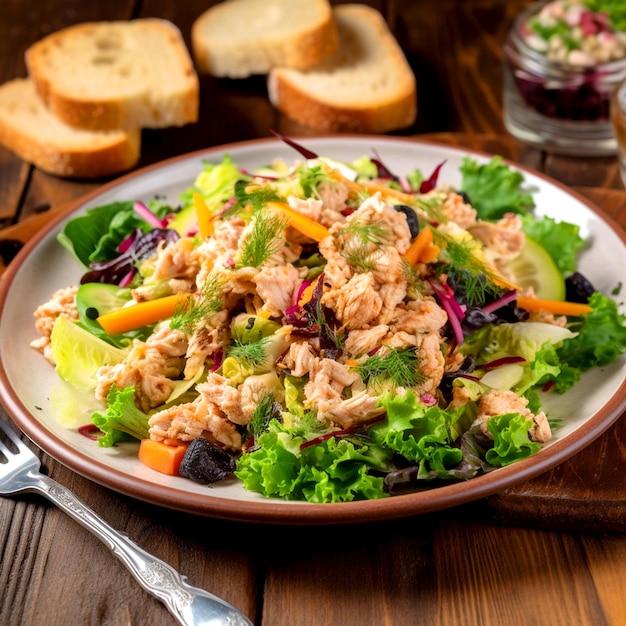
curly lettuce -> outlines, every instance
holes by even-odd
[[[358,436],[320,438],[313,443],[308,443],[317,433],[298,427],[286,428],[276,419],[270,423],[267,431],[260,435],[253,450],[240,456],[235,474],[243,483],[245,488],[268,497],[279,497],[289,500],[304,500],[314,503],[329,503],[382,498],[388,495],[383,488],[383,477],[370,473],[370,469],[385,471],[391,455],[366,437]]]
[[[98,439],[98,446],[103,447],[113,447],[119,442],[136,439],[141,440],[149,437],[148,416],[136,407],[134,400],[135,394],[135,387],[129,386],[120,391],[114,384],[107,395],[107,407],[104,413],[96,412],[91,417],[92,423],[103,433]]]

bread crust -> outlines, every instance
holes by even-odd
[[[18,121],[12,116],[10,107],[0,100],[0,144],[21,158],[48,173],[62,177],[85,178],[101,178],[128,170],[135,166],[140,157],[141,133],[139,129],[131,129],[127,131],[93,132],[77,131],[71,142],[41,132],[40,126],[49,122],[53,116],[46,111],[43,104],[34,100],[36,96],[34,88],[27,85],[27,79],[16,79],[0,87],[1,90],[16,89],[24,108],[31,107],[42,112]],[[69,129],[70,134],[75,132]]]
[[[132,127],[157,128],[180,126],[197,121],[199,109],[199,82],[193,63],[178,28],[166,20],[148,18],[131,22],[90,22],[74,25],[51,34],[30,46],[25,53],[26,65],[40,96],[48,108],[60,119],[69,125],[88,130],[107,130]],[[84,93],[78,89],[70,89],[60,84],[58,73],[50,68],[47,59],[69,40],[87,35],[95,35],[103,28],[127,28],[131,23],[133,27],[150,30],[175,57],[184,86],[180,92],[163,96],[161,102],[154,94],[150,94],[151,85],[139,85],[134,81],[126,92],[105,96],[96,87]]]
[[[360,42],[354,49],[383,47],[389,59],[388,68],[394,83],[368,92],[366,86],[367,80],[363,77],[364,89],[357,96],[353,94],[348,97],[342,90],[341,84],[343,80],[356,81],[357,72],[368,72],[368,62],[364,61],[363,67],[359,67],[358,53],[343,49],[341,43],[338,53],[316,67],[300,72],[285,68],[274,68],[268,77],[268,92],[272,104],[289,118],[302,124],[327,132],[383,133],[407,127],[414,123],[417,115],[417,89],[414,75],[403,53],[379,12],[365,5],[340,5],[333,10],[335,15],[345,26],[366,25],[370,36],[367,42]],[[350,35],[339,28],[339,37]],[[337,91],[333,92],[333,86],[337,86]]]
[[[417,111],[415,92],[409,91],[403,96],[392,101],[379,103],[374,106],[339,106],[311,98],[310,94],[301,90],[279,71],[271,75],[273,99],[278,109],[289,118],[302,124],[328,133],[384,133],[410,126],[415,120]]]
[[[247,40],[231,45],[230,39],[232,33],[226,30],[223,38],[211,35],[207,31],[219,30],[222,22],[227,23],[234,11],[245,11],[252,8],[253,3],[246,0],[227,0],[208,9],[193,22],[191,34],[193,56],[199,72],[221,77],[243,78],[256,74],[267,74],[273,67],[280,66],[302,69],[314,66],[335,52],[338,46],[338,38],[330,6],[326,0],[304,0],[311,4],[315,3],[318,13],[316,21],[295,23],[291,30],[280,35],[270,32],[256,33],[244,30]],[[245,30],[245,15],[241,15],[242,25]],[[233,55],[233,45],[238,49]]]

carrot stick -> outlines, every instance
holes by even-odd
[[[413,266],[420,261],[420,256],[427,247],[432,244],[433,238],[433,234],[431,228],[422,228],[417,236],[405,254],[405,258],[411,266]]]
[[[268,207],[279,210],[288,218],[290,225],[303,234],[319,242],[330,235],[330,233],[327,228],[317,222],[293,209],[288,204],[281,202],[271,201],[267,203]]]
[[[162,473],[174,476],[178,475],[180,465],[188,446],[184,444],[172,446],[173,445],[167,445],[162,442],[150,439],[143,439],[140,443],[138,458],[144,465]]]
[[[184,305],[191,296],[187,294],[176,294],[112,310],[98,317],[97,320],[106,332],[110,335],[115,335],[130,331],[171,317],[176,311],[177,307]]]
[[[439,246],[433,244],[429,244],[422,252],[419,257],[419,261],[423,263],[430,263],[437,258],[438,255],[441,250]]]
[[[214,233],[214,225],[212,220],[212,216],[202,196],[197,192],[193,192],[193,198],[194,206],[197,218],[199,231],[202,238],[205,239]]]
[[[557,315],[580,316],[589,313],[594,309],[586,304],[563,301],[541,299],[524,296],[518,296],[517,301],[518,306],[529,312],[547,312]]]

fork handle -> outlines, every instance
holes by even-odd
[[[188,584],[185,577],[168,564],[142,549],[127,536],[115,530],[72,492],[56,481],[44,474],[32,473],[32,490],[39,492],[100,539],[125,566],[141,586],[149,593],[161,601],[182,626],[205,625],[253,626],[252,622],[240,611],[222,599],[204,590]]]

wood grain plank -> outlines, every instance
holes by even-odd
[[[397,626],[427,626],[435,623],[437,595],[433,565],[433,532],[435,516],[373,525],[352,526],[346,529],[322,528],[287,528],[269,531],[266,541],[269,548],[264,555],[267,567],[264,601],[263,622],[275,626],[314,626],[320,624],[357,624],[363,626],[387,624]]]
[[[487,626],[499,624],[510,626],[526,626],[530,624],[575,624],[579,626],[597,626],[607,623],[601,618],[602,607],[594,581],[589,572],[585,554],[578,536],[531,529],[510,529],[482,524],[475,524],[461,518],[453,519],[449,515],[445,522],[437,526],[434,551],[439,589],[439,611],[435,622],[442,626]]]
[[[604,534],[600,535],[585,535],[580,538],[587,557],[587,564],[602,604],[604,617],[610,626],[622,626],[626,614],[626,580],[621,569],[626,560],[626,543],[622,537]]]

